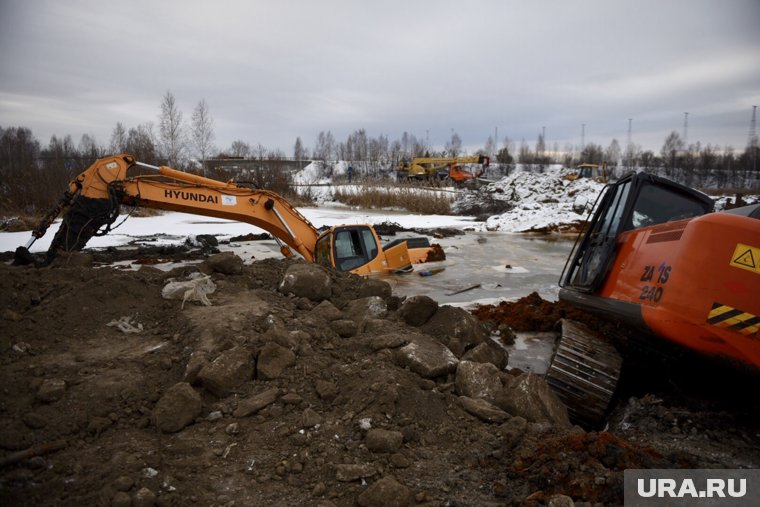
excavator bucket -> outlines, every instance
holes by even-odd
[[[580,322],[563,319],[561,323],[561,335],[545,379],[565,405],[572,420],[586,427],[593,428],[603,421],[619,378],[622,365],[622,358],[613,345],[601,338]]]
[[[27,248],[23,246],[19,246],[15,251],[13,260],[12,265],[16,266],[23,265],[29,265],[35,263],[35,258]]]

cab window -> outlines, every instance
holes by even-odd
[[[335,267],[340,271],[349,271],[365,264],[377,256],[378,248],[374,237],[371,231],[366,227],[356,227],[356,228],[336,230],[334,234],[335,262]]]
[[[709,211],[704,203],[689,196],[666,187],[649,184],[644,184],[640,191],[633,209],[631,220],[633,229],[689,218],[702,215]]]
[[[331,269],[330,248],[330,241],[331,235],[327,234],[317,241],[316,246],[316,261],[318,264]]]

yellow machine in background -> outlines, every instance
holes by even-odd
[[[481,155],[476,156],[452,157],[423,157],[415,158],[410,162],[401,162],[397,171],[397,176],[399,180],[428,180],[435,179],[442,180],[448,178],[458,182],[462,182],[476,178],[482,175],[485,169],[489,165],[490,161],[489,157]],[[463,164],[481,164],[480,170],[474,173],[463,169]]]
[[[570,172],[564,176],[565,179],[573,181],[579,178],[590,178],[601,183],[606,183],[610,180],[607,171],[607,164],[605,160],[600,166],[599,164],[583,163],[576,166],[575,170]]]

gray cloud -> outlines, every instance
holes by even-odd
[[[614,138],[625,142],[629,118],[633,118],[633,141],[657,151],[668,132],[681,129],[685,110],[689,112],[689,140],[745,147],[752,105],[760,105],[760,3],[755,0],[583,1],[382,2],[323,1],[246,2],[150,1],[121,2],[1,0],[0,9],[0,126],[28,125],[44,143],[51,134],[92,134],[105,144],[117,120],[129,127],[157,119],[161,96],[171,89],[187,119],[200,98],[206,99],[216,123],[217,143],[224,148],[237,138],[290,152],[297,135],[309,146],[320,130],[331,130],[338,140],[357,128],[397,138],[406,130],[441,147],[455,129],[467,146],[480,147],[498,126],[499,135],[533,143],[545,125],[548,145],[579,144],[581,124],[586,123],[586,141],[607,145]]]

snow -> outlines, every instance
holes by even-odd
[[[559,168],[551,168],[544,173],[524,172],[516,172],[480,190],[491,195],[494,200],[505,201],[513,206],[511,210],[499,215],[491,216],[481,227],[486,230],[507,232],[556,231],[569,224],[579,223],[584,220],[605,184],[586,178],[570,181],[564,178],[564,171]]]
[[[257,234],[266,232],[250,224],[239,222],[174,212],[168,212],[152,217],[130,217],[106,236],[94,237],[88,242],[87,247],[96,248],[124,245],[134,241],[149,240],[152,245],[182,244],[189,237],[201,234],[212,234],[221,240],[250,233]],[[299,208],[300,212],[317,227],[347,224],[377,224],[385,222],[394,222],[405,228],[434,228],[441,227],[472,228],[474,224],[474,217],[460,216],[403,214],[390,211],[376,211],[357,210],[347,207],[323,207],[319,208]],[[24,246],[31,236],[31,232],[17,232],[13,233],[0,233],[0,251],[13,251],[19,246]],[[60,219],[48,230],[47,234],[34,243],[29,251],[38,252],[47,251],[60,223]],[[116,224],[124,218],[120,216]]]
[[[506,232],[541,232],[565,230],[571,225],[583,222],[594,204],[604,185],[587,178],[570,181],[563,177],[567,171],[559,166],[551,166],[542,173],[519,169],[513,173],[476,191],[457,191],[457,202],[477,202],[487,196],[496,201],[503,201],[513,207],[507,212],[489,217],[486,222],[478,222],[471,216],[421,215],[391,210],[377,211],[358,210],[332,201],[333,189],[340,188],[343,193],[360,192],[362,185],[332,185],[332,177],[345,175],[349,163],[337,162],[326,166],[314,161],[294,176],[295,183],[318,198],[317,202],[329,204],[314,208],[298,208],[316,227],[346,224],[377,224],[385,222],[394,222],[405,228],[424,229],[442,227],[450,227],[481,232],[491,231]],[[143,241],[156,245],[182,243],[189,238],[201,234],[212,234],[223,240],[233,236],[263,232],[260,228],[244,223],[180,213],[164,213],[158,216],[141,218],[131,217],[107,236],[91,238],[88,247],[101,248]],[[30,240],[30,232],[14,233],[0,233],[0,251],[11,251]],[[30,248],[34,252],[47,251],[60,220]],[[732,197],[716,197],[716,209],[721,210]],[[760,202],[760,196],[752,195],[743,197],[746,202]],[[454,189],[442,189],[434,191],[454,194]],[[389,193],[397,188],[385,187]]]

